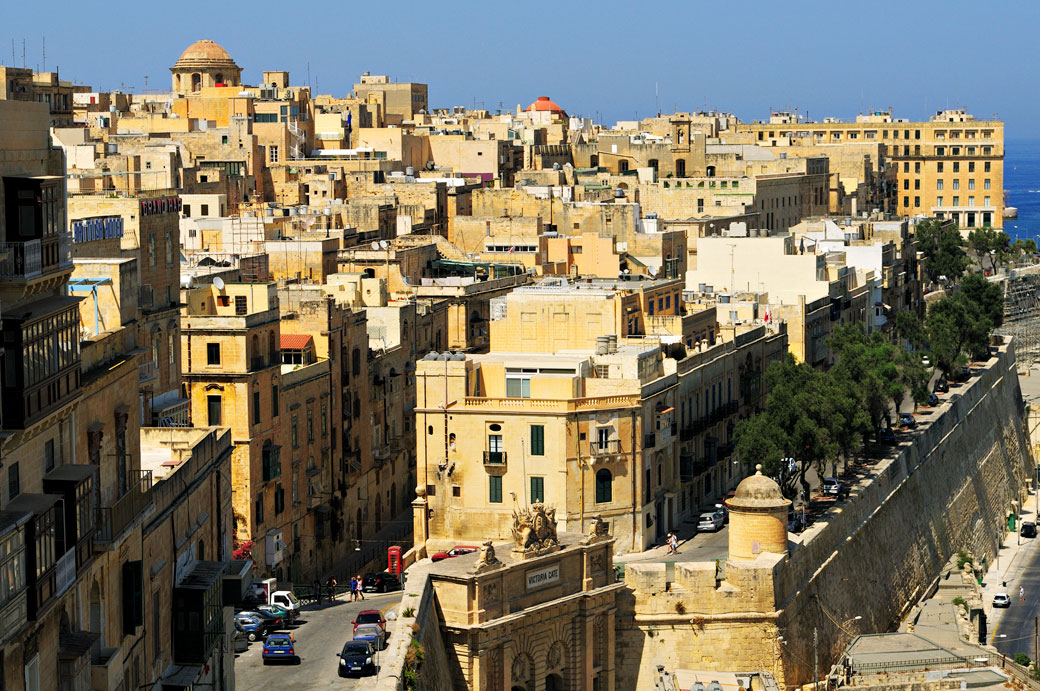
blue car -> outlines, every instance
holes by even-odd
[[[295,661],[296,655],[292,638],[286,634],[275,634],[267,637],[264,643],[262,654],[263,663],[266,664],[271,661],[280,660],[284,660]]]
[[[235,623],[242,628],[250,642],[256,641],[264,636],[265,630],[265,625],[259,620],[253,617],[246,615],[240,614],[235,616]]]
[[[889,428],[882,428],[878,434],[878,438],[879,442],[887,444],[894,444],[896,441],[894,432]]]

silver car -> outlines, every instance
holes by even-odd
[[[721,529],[724,524],[724,520],[721,514],[717,512],[701,513],[697,526],[698,531],[708,531],[715,532]]]
[[[374,649],[378,651],[386,648],[386,641],[387,635],[383,627],[377,624],[359,624],[355,631],[353,640],[358,641],[365,641],[370,643]]]

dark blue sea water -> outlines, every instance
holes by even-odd
[[[1004,220],[1004,230],[1010,237],[1012,241],[1019,238],[1035,238],[1040,244],[1040,140],[1032,139],[1005,140],[1004,183],[1008,206],[1018,207],[1018,218]]]

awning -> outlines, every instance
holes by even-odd
[[[668,407],[662,410],[658,410],[656,414],[661,415],[666,414],[674,411],[675,410],[673,406],[672,407]]]

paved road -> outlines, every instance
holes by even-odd
[[[338,654],[345,642],[352,638],[352,620],[358,611],[365,609],[395,611],[402,595],[398,592],[379,595],[369,594],[364,602],[351,603],[342,597],[333,605],[325,604],[321,608],[311,605],[305,607],[297,625],[292,629],[300,662],[294,665],[278,664],[263,665],[261,659],[262,641],[251,643],[249,650],[236,656],[235,665],[236,687],[240,689],[282,691],[286,689],[364,689],[373,686],[374,677],[338,678]]]
[[[992,632],[994,646],[1001,652],[1011,656],[1019,652],[1027,654],[1032,660],[1035,656],[1034,621],[1040,614],[1040,550],[1034,550],[1025,568],[1021,569],[1019,577],[1013,581],[1007,583],[1007,592],[1011,595],[1012,604],[1004,613],[998,624]],[[1025,591],[1025,601],[1019,601],[1019,587]]]

